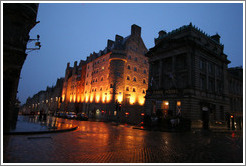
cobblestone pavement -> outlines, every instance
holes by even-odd
[[[34,135],[5,135],[3,142],[4,146],[3,151],[3,163],[243,163],[243,136],[241,132],[230,133],[192,132],[176,133],[149,131],[132,129],[132,126],[122,125],[112,125],[112,123],[84,121],[68,120],[70,124],[80,126],[77,130],[69,132]]]

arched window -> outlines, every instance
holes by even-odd
[[[143,88],[143,92],[145,95],[145,90]]]
[[[101,77],[101,81],[103,81],[103,77]]]
[[[133,81],[137,82],[136,81],[136,78],[134,76]]]
[[[127,68],[130,69],[130,65],[129,64]]]
[[[133,92],[136,92],[136,90],[137,89],[133,88]]]
[[[137,71],[137,69],[138,68],[134,67],[134,71]]]
[[[130,78],[131,77],[127,76],[127,80],[130,80]]]
[[[146,74],[147,73],[145,69],[144,70],[144,74]]]
[[[129,87],[126,87],[126,91],[129,91]]]
[[[143,78],[143,83],[146,84],[145,78],[144,80]]]

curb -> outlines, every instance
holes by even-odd
[[[65,132],[72,131],[77,129],[79,127],[78,126],[71,128],[67,129],[55,130],[41,131],[37,131],[23,132],[6,132],[2,134],[6,135],[25,135],[40,134],[54,133]]]

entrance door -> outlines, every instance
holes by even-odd
[[[208,107],[204,106],[203,108],[202,106],[202,117],[203,125],[203,129],[207,129],[205,130],[209,129],[209,111]]]

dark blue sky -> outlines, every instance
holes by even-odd
[[[39,33],[42,47],[40,51],[34,51],[29,53],[22,69],[19,85],[18,96],[23,105],[29,95],[31,97],[41,90],[45,90],[47,86],[55,85],[57,78],[64,77],[67,61],[73,66],[74,61],[85,60],[87,56],[94,51],[97,52],[105,48],[107,43],[107,39],[115,40],[115,33],[125,37],[130,34],[131,25],[136,24],[142,27],[142,37],[145,44],[148,49],[154,46],[154,38],[157,38],[159,30],[165,30],[169,32],[184,25],[188,25],[191,22],[209,35],[213,35],[217,32],[221,37],[221,43],[224,44],[224,51],[231,63],[229,67],[243,65],[243,3],[199,3],[195,4],[191,3],[182,4],[176,3],[126,3],[128,4],[116,3],[112,4],[106,3],[95,4],[89,3],[75,3],[71,4],[67,3],[40,3],[37,20],[41,22],[31,30],[30,37],[33,38]]]

